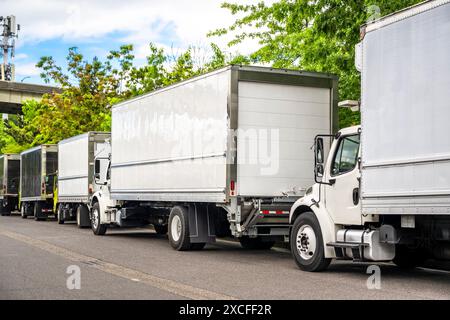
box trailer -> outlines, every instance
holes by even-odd
[[[313,137],[320,132],[334,133],[337,128],[337,79],[334,75],[257,67],[230,66],[115,105],[112,110],[111,161],[98,166],[99,170],[110,170],[110,179],[100,181],[106,186],[93,197],[93,229],[96,234],[104,234],[108,226],[137,226],[149,223],[154,225],[158,232],[165,233],[168,228],[170,242],[175,249],[199,248],[219,236],[231,234],[239,238],[244,247],[270,247],[275,240],[282,240],[289,235],[288,213],[292,204],[313,181],[313,157],[309,151]]]
[[[43,145],[24,151],[20,155],[20,199],[21,215],[23,219],[33,215],[36,221],[44,220],[50,215],[54,215],[53,209],[54,205],[54,192],[57,174],[58,160],[58,154],[57,145]]]
[[[94,165],[96,157],[101,157],[107,149],[106,142],[110,137],[110,133],[102,132],[90,132],[67,139],[58,143],[58,175],[56,208],[58,224],[62,224],[67,221],[76,221],[79,227],[90,227],[89,208],[90,198],[95,191],[97,187],[94,180]]]
[[[365,25],[362,29],[362,41],[357,47],[356,64],[362,75],[361,126],[344,129],[335,138],[327,163],[323,162],[324,137],[316,137],[316,164],[319,168],[318,184],[313,187],[307,196],[299,200],[292,208],[290,221],[294,224],[291,236],[292,251],[298,265],[304,270],[321,270],[327,266],[331,258],[345,258],[360,261],[393,261],[401,267],[409,268],[421,265],[428,258],[450,260],[450,125],[450,77],[450,0],[442,1],[427,1]]]
[[[0,214],[4,216],[12,214],[11,212],[18,209],[18,197],[20,177],[20,155],[16,154],[5,154],[0,156],[0,181],[1,185],[0,194]]]

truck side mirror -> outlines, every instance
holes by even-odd
[[[97,180],[97,175],[99,179],[100,177],[100,160],[98,159],[95,160],[94,171],[94,175]]]
[[[315,169],[315,173],[316,177],[321,178],[323,177],[324,172],[324,168],[323,164],[321,164],[317,163]]]
[[[317,137],[315,143],[315,158],[316,168],[318,164],[321,164],[322,166],[322,175],[323,173],[324,154],[324,143],[323,138],[319,137]]]

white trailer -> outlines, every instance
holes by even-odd
[[[304,194],[305,188],[313,182],[313,157],[310,152],[311,142],[318,132],[335,133],[337,128],[337,78],[333,75],[257,67],[230,66],[121,103],[112,108],[112,145],[111,162],[98,160],[99,176],[106,177],[105,171],[110,171],[111,178],[98,179],[97,183],[105,185],[92,198],[92,226],[95,234],[104,234],[109,226],[131,227],[152,224],[159,233],[169,232],[169,239],[173,247],[178,250],[203,247],[205,243],[214,241],[216,236],[232,235],[240,238],[242,245],[248,248],[268,248],[277,240],[284,240],[289,234],[288,214],[292,203]]]
[[[0,156],[0,214],[3,216],[11,215],[11,212],[18,209],[18,198],[20,178],[20,155],[16,154],[5,154]]]
[[[428,1],[368,24],[362,28],[363,39],[357,48],[357,66],[362,73],[362,121],[361,126],[341,130],[335,137],[326,164],[324,160],[324,136],[316,137],[316,178],[318,182],[292,207],[290,220],[293,224],[291,236],[291,249],[296,262],[302,270],[317,271],[325,269],[333,258],[363,261],[394,261],[398,266],[408,268],[418,266],[428,258],[450,260],[450,127],[448,123],[450,116],[450,0]]]
[[[90,198],[97,189],[94,177],[94,165],[96,157],[107,156],[106,152],[109,148],[106,141],[110,139],[110,133],[102,132],[89,132],[84,134],[67,139],[58,143],[58,176],[56,208],[58,224],[63,224],[67,221],[76,221],[79,228],[91,226],[89,214],[89,209]]]
[[[54,207],[54,191],[57,172],[58,158],[57,145],[48,144],[35,147],[22,152],[20,155],[20,202],[21,216],[25,219],[29,216],[33,216],[38,221],[47,219],[48,215],[55,216]]]

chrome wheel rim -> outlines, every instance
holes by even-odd
[[[177,215],[175,215],[172,220],[171,225],[171,233],[172,239],[176,242],[180,239],[181,235],[181,228],[182,230],[181,220],[179,216]]]
[[[314,230],[310,225],[304,225],[300,227],[297,233],[296,242],[297,250],[301,258],[305,260],[311,260],[314,256],[317,248],[317,244],[316,237]]]
[[[94,229],[97,229],[99,224],[99,211],[98,209],[94,209],[93,212],[92,221],[92,225]]]

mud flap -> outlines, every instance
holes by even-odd
[[[189,205],[189,223],[190,243],[214,243],[216,240],[215,229],[214,214],[215,210],[209,210],[207,206]]]
[[[80,212],[80,216],[79,227],[83,228],[87,228],[91,227],[90,213],[87,207],[83,205],[81,205],[77,210],[81,211]]]

